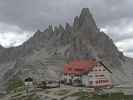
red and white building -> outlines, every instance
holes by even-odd
[[[88,87],[110,87],[112,86],[111,75],[112,72],[101,62],[98,62],[94,59],[90,59],[84,60],[84,59],[82,60],[75,60],[72,62],[68,64],[65,64],[64,67],[64,79],[67,84],[82,85]]]

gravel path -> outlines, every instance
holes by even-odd
[[[88,89],[86,88],[80,87],[76,87],[67,86],[60,88],[49,89],[45,90],[50,92],[48,93],[47,93],[44,91],[37,92],[37,96],[38,94],[41,98],[42,97],[44,98],[42,99],[49,100],[53,99],[60,100],[63,98],[67,98],[68,97],[72,94],[80,91],[81,90],[87,91],[88,93]],[[57,92],[61,91],[64,90],[69,91],[63,95],[57,95],[54,93],[59,93]],[[72,100],[76,100],[77,99],[71,98]],[[66,99],[66,100],[67,100],[68,99]]]
[[[8,94],[7,96],[5,96],[1,98],[0,99],[1,100],[11,100],[11,98]]]

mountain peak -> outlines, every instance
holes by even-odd
[[[47,29],[47,30],[49,33],[53,33],[53,26],[51,25],[49,25]]]
[[[89,8],[83,8],[81,11],[80,17],[81,16],[90,16],[91,14],[89,10]]]
[[[119,53],[112,40],[103,32],[98,31],[96,24],[88,8],[83,8],[81,12],[80,16],[76,16],[74,20],[73,26],[71,26],[67,23],[65,27],[61,25],[53,27],[51,24],[46,30],[42,32],[38,30],[33,37],[32,37],[21,46],[12,48],[5,49],[0,46],[0,66],[2,70],[0,75],[0,79],[4,79],[4,81],[10,79],[14,79],[14,75],[24,79],[30,75],[34,79],[41,79],[45,80],[45,77],[51,77],[58,76],[62,75],[59,73],[63,73],[63,68],[62,66],[68,62],[73,60],[76,59],[85,59],[94,58],[98,59],[103,62],[107,67],[113,71],[113,74],[116,74],[111,78],[114,80],[124,82],[124,78],[120,78],[123,76],[127,74],[127,76],[133,76],[128,73],[133,73],[131,72],[127,73],[119,72],[125,68],[127,72],[130,67],[132,68],[132,63],[130,64],[125,58],[122,53]],[[7,84],[0,83],[0,87],[2,84],[5,85]],[[115,79],[116,76],[120,76],[119,77]],[[36,73],[33,76],[32,73]],[[125,80],[126,83],[128,81],[126,80]],[[9,74],[7,73],[11,73],[11,75]],[[42,75],[43,73],[44,77]],[[126,66],[128,67],[123,67]],[[122,73],[123,75],[120,74]],[[8,86],[3,86],[6,87]]]
[[[69,23],[66,23],[65,27],[65,31],[69,33],[71,33],[72,29],[72,28]]]
[[[89,8],[83,8],[79,17],[79,26],[81,31],[87,33],[96,33],[97,31],[97,26],[94,19],[89,10]]]

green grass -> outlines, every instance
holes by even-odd
[[[12,98],[12,100],[40,100],[39,96],[38,96],[34,94],[32,95],[25,96],[17,97]]]
[[[18,100],[40,100],[40,98],[39,97],[35,95],[30,95],[32,96],[28,96],[24,98]]]
[[[10,92],[12,99],[10,100],[41,100],[38,98],[40,97],[35,94],[31,94],[26,96],[25,93],[24,82],[21,80],[10,80],[8,83],[8,85],[7,90],[9,94]]]
[[[50,94],[52,92],[48,90],[45,90],[46,95],[47,94]]]
[[[20,92],[13,94],[12,97],[17,97],[22,95],[22,93]]]
[[[90,94],[87,92],[79,91],[81,92],[76,92],[69,96],[75,97],[79,97],[79,100],[90,100]]]
[[[77,100],[133,100],[133,95],[125,95],[122,93],[115,93],[102,95],[98,95],[90,96],[91,95],[87,92],[77,92],[69,96],[76,96],[80,98]]]
[[[72,96],[89,96],[89,93],[87,92],[76,92],[71,95]]]
[[[24,82],[20,80],[10,80],[8,83],[7,91],[13,98],[16,97],[22,96],[25,91],[24,86]]]
[[[58,91],[57,91],[53,94],[60,96],[66,95],[66,94],[70,92],[70,90],[63,89]]]
[[[125,95],[124,98],[124,100],[133,100],[133,95]]]
[[[24,90],[24,82],[20,80],[10,80],[8,83],[7,91],[10,93],[11,92],[19,92],[23,90]]]

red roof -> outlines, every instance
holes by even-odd
[[[76,60],[68,64],[65,64],[64,67],[64,74],[69,74],[80,75],[89,71],[96,65],[96,60],[94,59],[90,59],[86,60]]]

